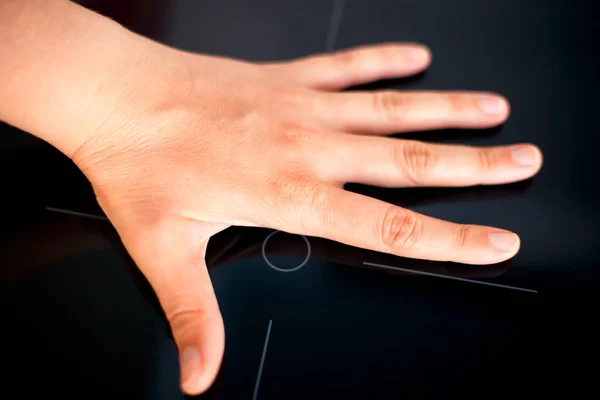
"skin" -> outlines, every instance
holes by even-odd
[[[328,239],[348,245],[404,257],[482,265],[502,262],[516,255],[520,245],[518,236],[499,228],[446,222],[343,189],[344,183],[351,182],[387,187],[492,185],[519,181],[532,177],[542,166],[541,150],[527,143],[484,148],[432,144],[391,138],[386,134],[450,127],[485,128],[502,124],[509,115],[509,102],[499,94],[483,92],[339,92],[351,86],[387,78],[411,76],[428,68],[432,56],[424,45],[413,43],[382,44],[284,62],[259,64],[183,51],[146,39],[105,18],[65,0],[0,0],[0,119],[44,139],[72,159],[92,183],[99,202],[131,256],[155,290],[171,326],[180,353],[183,390],[191,394],[203,393],[214,380],[223,356],[225,340],[223,322],[206,267],[205,254],[209,237],[233,225],[263,227]]]

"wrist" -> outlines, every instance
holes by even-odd
[[[91,141],[93,136],[104,134],[110,129],[119,129],[130,118],[127,114],[136,103],[142,102],[151,88],[144,87],[152,71],[150,65],[158,52],[164,51],[164,47],[137,35],[111,20],[68,1],[27,2],[28,6],[15,7],[10,15],[10,4],[4,11],[9,10],[0,20],[0,51],[2,62],[0,66],[0,77],[7,83],[0,88],[0,119],[43,139],[72,159],[83,143]]]

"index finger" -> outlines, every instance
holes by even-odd
[[[298,233],[327,238],[349,245],[410,258],[457,262],[469,264],[492,264],[507,260],[516,254],[520,246],[520,241],[517,235],[505,230],[484,226],[454,223],[430,217],[366,196],[350,192],[338,187],[323,184],[313,186],[307,196],[294,206],[298,217],[292,227]]]

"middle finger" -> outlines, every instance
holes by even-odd
[[[530,144],[521,144],[505,146],[480,147],[453,145],[433,144],[412,140],[334,133],[323,135],[326,142],[314,160],[316,168],[323,179],[336,182],[352,182],[387,187],[427,186],[448,187],[499,184],[514,182],[530,178],[540,169],[542,162],[542,154],[538,148]]]

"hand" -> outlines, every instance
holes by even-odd
[[[345,244],[405,257],[476,264],[498,263],[514,256],[519,247],[518,236],[500,229],[446,222],[342,189],[345,182],[352,182],[385,187],[490,185],[528,179],[540,169],[542,157],[538,148],[527,144],[481,148],[433,144],[384,137],[391,133],[450,127],[485,128],[501,124],[510,113],[506,99],[491,93],[443,92],[338,92],[344,88],[380,79],[412,75],[425,69],[432,59],[427,48],[414,44],[390,44],[344,51],[333,55],[319,55],[289,62],[258,64],[183,52],[156,44],[148,54],[145,67],[131,81],[114,113],[88,128],[89,133],[71,157],[91,181],[101,206],[114,225],[128,251],[155,290],[173,330],[181,356],[183,389],[192,394],[205,391],[214,379],[222,359],[225,341],[222,319],[204,261],[208,238],[231,225],[262,227],[330,239]]]

